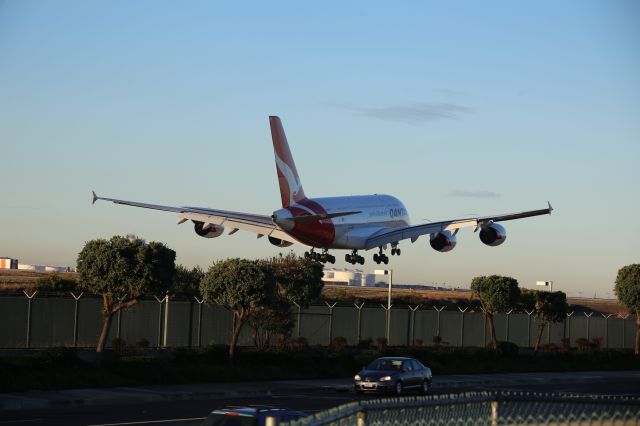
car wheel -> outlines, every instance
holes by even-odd
[[[403,385],[401,381],[397,381],[395,385],[395,394],[397,395],[401,395],[403,391]]]
[[[424,395],[428,394],[430,387],[429,383],[427,379],[425,379],[422,384],[421,391],[422,394]]]

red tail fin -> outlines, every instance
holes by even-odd
[[[278,178],[279,182],[282,205],[285,208],[306,198],[293,158],[291,154],[284,130],[280,119],[276,116],[269,116]]]

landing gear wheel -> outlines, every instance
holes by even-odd
[[[373,257],[374,262],[378,264],[380,263],[380,259],[378,254],[374,254]]]
[[[310,255],[309,252],[305,252],[304,254],[304,258],[306,259],[310,259]]]
[[[349,254],[345,254],[345,261],[349,263],[353,263],[351,261],[351,255]]]
[[[398,247],[396,250],[396,255],[399,256],[401,255],[401,251]]]
[[[389,258],[385,255],[382,260],[385,263],[383,264],[388,264],[389,260]]]
[[[401,395],[403,391],[403,386],[401,381],[397,381],[395,387],[395,394],[397,395]]]
[[[421,389],[421,393],[424,395],[428,394],[430,387],[428,380],[425,379],[423,382]]]

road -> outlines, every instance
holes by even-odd
[[[343,387],[342,389],[316,391],[310,390],[294,394],[279,394],[275,392],[271,395],[258,396],[211,398],[191,400],[164,401],[109,405],[81,406],[28,410],[8,410],[0,411],[0,426],[11,425],[161,425],[174,424],[186,426],[199,424],[212,408],[230,405],[265,405],[295,409],[313,413],[360,399],[376,398],[380,395],[357,395]],[[626,376],[618,374],[610,376],[604,375],[591,376],[582,372],[584,379],[575,381],[570,372],[562,376],[555,375],[553,380],[539,380],[526,383],[510,379],[505,375],[493,375],[495,383],[474,384],[466,387],[463,382],[442,382],[453,386],[439,386],[434,388],[432,393],[450,393],[487,390],[557,392],[565,392],[600,395],[629,395],[640,396],[640,376],[637,372]],[[561,377],[566,377],[568,381],[563,381]]]

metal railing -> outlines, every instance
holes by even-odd
[[[503,425],[640,425],[640,398],[621,396],[598,396],[570,394],[523,392],[469,392],[458,394],[433,395],[417,397],[386,398],[353,402],[317,413],[311,416],[280,424],[292,426],[349,425],[361,426],[368,425],[488,425],[492,426]]]

